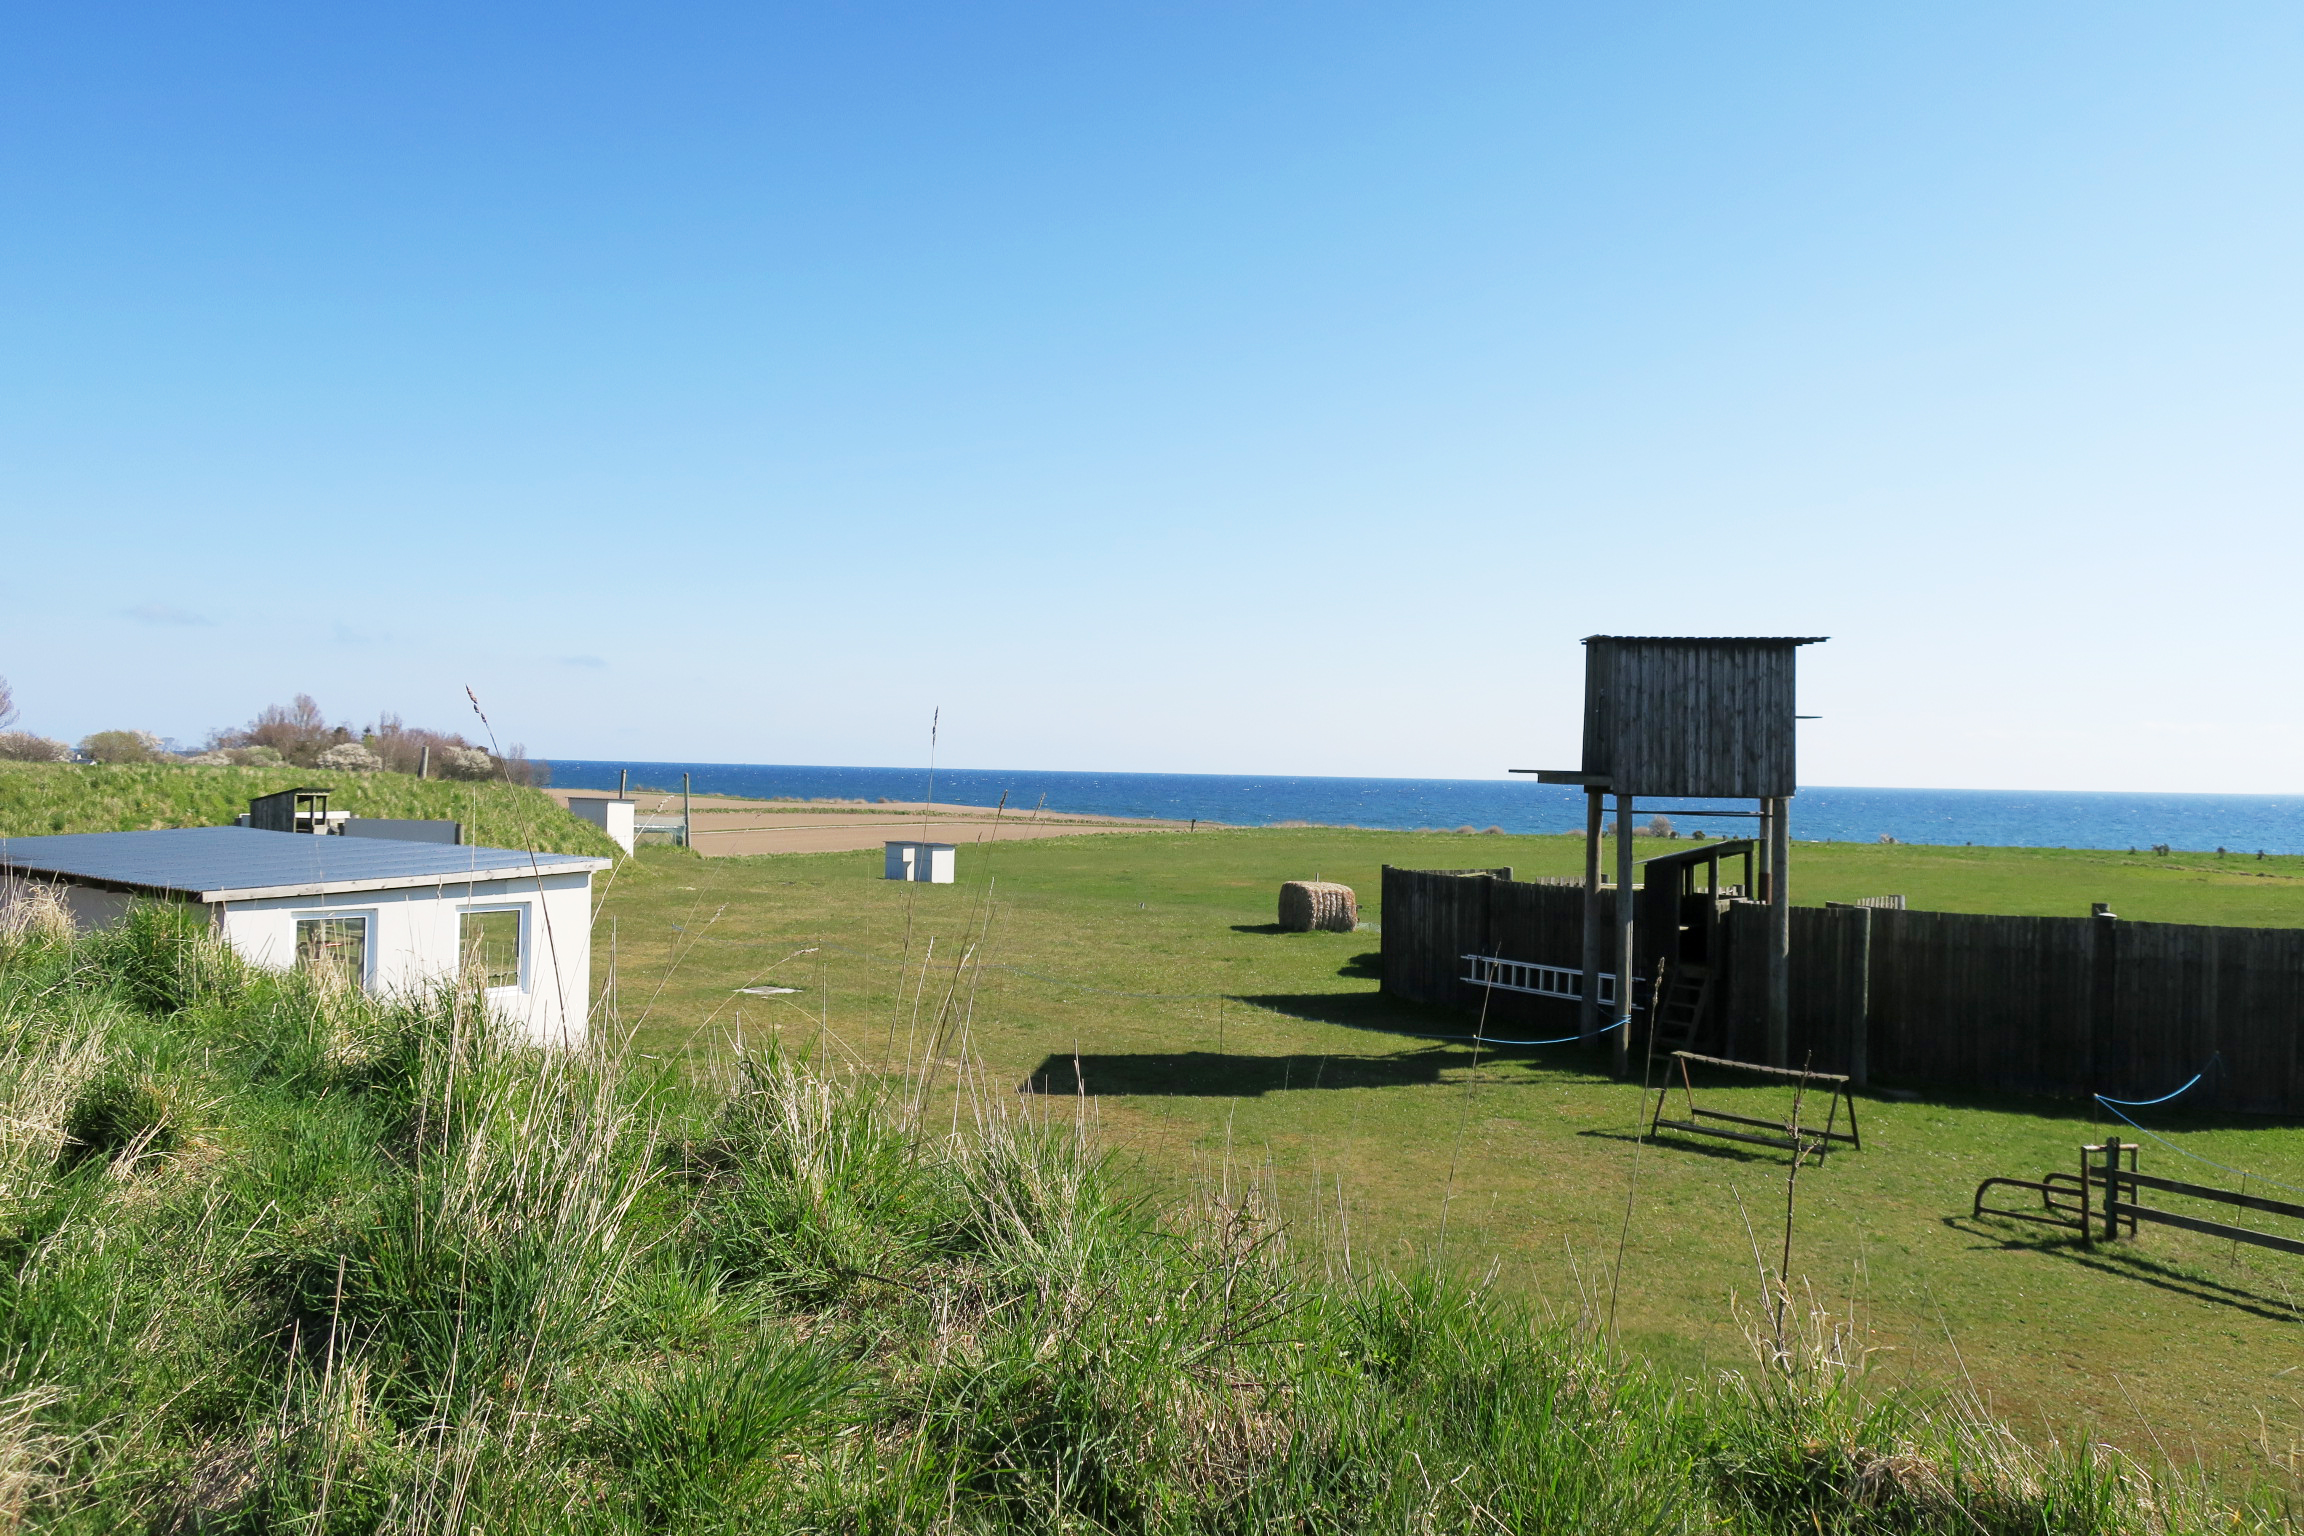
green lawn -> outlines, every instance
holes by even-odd
[[[1464,1025],[1378,994],[1372,933],[1285,935],[1269,929],[1279,880],[1318,877],[1354,884],[1374,925],[1379,866],[1513,866],[1522,874],[1571,872],[1576,840],[1305,829],[1065,839],[963,849],[956,886],[883,882],[877,852],[706,860],[672,850],[643,852],[608,886],[596,954],[603,982],[615,955],[618,1018],[648,1054],[678,1057],[706,1038],[810,1044],[864,1062],[979,1061],[995,1081],[1083,1095],[1106,1133],[1155,1184],[1257,1178],[1309,1237],[1400,1260],[1442,1247],[1452,1262],[1490,1265],[1561,1308],[1605,1308],[1636,1159],[1637,1183],[1617,1305],[1625,1337],[1689,1372],[1744,1356],[1731,1298],[1756,1292],[1754,1246],[1773,1256],[1784,1238],[1785,1167],[1726,1145],[1634,1144],[1639,1092],[1590,1069],[1574,1047],[1476,1057],[1466,1044],[1415,1039]],[[1978,1178],[2067,1167],[2110,1127],[2073,1104],[1863,1097],[1865,1149],[1800,1174],[1793,1268],[1834,1312],[1852,1312],[1885,1368],[1951,1386],[1970,1380],[2017,1423],[2260,1466],[2304,1435],[2304,1263],[2166,1232],[2095,1254],[1965,1213]],[[2132,919],[2304,924],[2304,864],[2023,850],[1800,845],[1794,856],[1799,901],[1903,891],[1915,906],[2078,915],[2101,899]],[[2200,1125],[2163,1113],[2153,1121],[2205,1156],[2304,1185],[2304,1140],[2284,1123]],[[940,1010],[968,1019],[965,1037],[934,1027]],[[796,986],[787,997],[739,996],[746,985]],[[2152,1149],[2144,1166],[2174,1172],[2177,1155]],[[1720,1093],[1759,1105],[1780,1095],[1748,1089]],[[954,966],[973,943],[982,968]]]

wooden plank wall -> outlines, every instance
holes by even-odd
[[[1669,639],[1595,636],[1588,639],[1582,771],[1612,775],[1616,789],[1633,795],[1759,798],[1793,795],[1796,791],[1795,678],[1797,645],[1789,639]]]
[[[1483,998],[1486,989],[1464,984],[1461,955],[1474,953],[1574,967],[1581,962],[1583,895],[1581,886],[1509,880],[1509,871],[1469,872],[1408,870],[1385,866],[1382,877],[1382,946],[1385,991],[1411,1001],[1470,1009],[1486,1006],[1491,1019],[1543,1025],[1550,1036],[1575,1030],[1577,1007],[1572,1003],[1499,991]],[[1613,890],[1602,891],[1602,924],[1613,921]]]
[[[2164,1095],[2216,1062],[2185,1108],[2304,1115],[2304,930],[2225,928],[2094,919],[1794,907],[1792,916],[1791,1059],[1825,1071],[1849,1070],[1860,1015],[1873,1081],[2016,1095],[2085,1100],[2093,1092],[2138,1101]],[[1382,881],[1385,990],[1414,1001],[1477,1009],[1481,990],[1461,983],[1463,953],[1483,953],[1573,967],[1580,961],[1583,892],[1576,886],[1514,882],[1496,872],[1472,875],[1387,868]],[[1765,908],[1739,902],[1723,930],[1723,1053],[1757,1060],[1764,1009]],[[1498,993],[1489,1000],[1490,1016],[1574,1029],[1574,1005]]]

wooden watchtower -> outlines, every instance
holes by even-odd
[[[1582,765],[1578,770],[1536,770],[1540,782],[1578,785],[1587,796],[1581,1033],[1588,1039],[1600,1032],[1597,1003],[1604,945],[1599,899],[1605,803],[1612,796],[1616,818],[1617,974],[1626,1017],[1613,1032],[1617,1070],[1628,1071],[1636,946],[1632,820],[1638,799],[1756,801],[1757,810],[1652,805],[1651,809],[1755,818],[1760,825],[1752,893],[1769,907],[1766,1038],[1769,1064],[1783,1066],[1790,1045],[1787,985],[1789,943],[1788,808],[1796,789],[1796,651],[1825,637],[1649,637],[1587,636]]]

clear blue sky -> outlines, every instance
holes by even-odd
[[[64,737],[128,725],[191,739],[301,689],[357,725],[381,710],[455,727],[466,683],[539,755],[845,763],[917,762],[940,704],[945,762],[973,766],[1468,776],[1574,760],[1584,633],[1827,633],[1803,664],[1808,783],[2258,791],[2304,790],[2297,670],[2304,400],[2304,11],[2289,4],[978,4],[88,5],[18,8],[0,64],[0,660],[33,728]]]

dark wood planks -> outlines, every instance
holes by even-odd
[[[2205,1080],[2182,1100],[2184,1108],[2304,1115],[2304,930],[2223,928],[2110,920],[1882,910],[1867,913],[1868,942],[1855,940],[1851,914],[1797,907],[1792,911],[1791,1063],[1834,1073],[1851,1070],[1854,999],[1862,997],[1868,1074],[1876,1080],[2025,1096],[2156,1099],[2205,1069]],[[1387,867],[1383,879],[1384,986],[1396,996],[1441,1006],[1479,1007],[1481,989],[1462,984],[1462,955],[1475,952],[1574,968],[1581,949],[1583,890],[1573,885],[1513,882],[1506,872],[1413,871]],[[1736,903],[1723,926],[1716,987],[1725,1014],[1718,1050],[1752,1060],[1763,1045],[1766,913],[1757,903]],[[1548,1033],[1573,1033],[1573,1005],[1500,992],[1488,999],[1491,1017],[1544,1023]],[[1604,921],[1613,923],[1613,888],[1603,891]]]
[[[1768,798],[1794,795],[1796,788],[1795,666],[1798,647],[1811,641],[1794,638],[1671,638],[1590,636],[1587,648],[1583,772],[1609,775],[1615,792],[1639,796]]]

